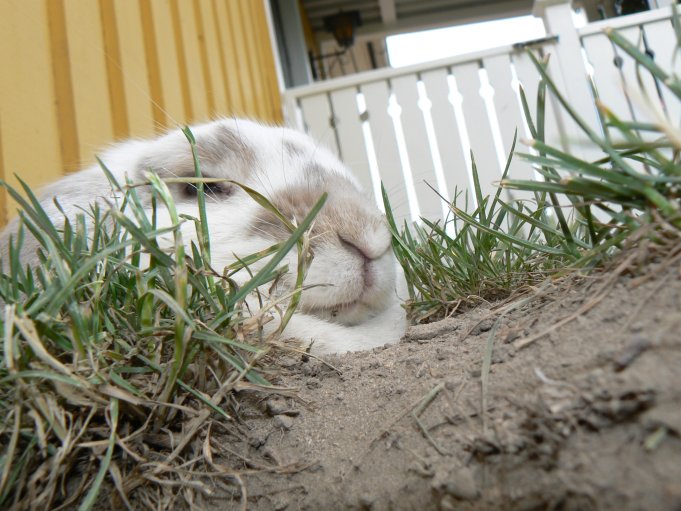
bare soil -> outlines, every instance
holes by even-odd
[[[486,305],[440,322],[411,328],[401,343],[369,351],[316,360],[284,359],[278,385],[300,390],[288,396],[246,397],[240,424],[229,434],[214,431],[212,440],[223,446],[224,463],[241,471],[242,486],[226,487],[220,499],[207,499],[199,504],[210,509],[295,510],[365,509],[370,510],[544,510],[681,510],[681,273],[678,265],[653,268],[643,277],[625,272],[630,259],[608,274],[566,278],[511,302]],[[482,367],[490,338],[492,343],[489,371]]]

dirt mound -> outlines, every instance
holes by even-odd
[[[437,323],[411,328],[402,344],[318,361],[284,360],[279,385],[300,389],[299,398],[275,396],[258,402],[255,411],[245,411],[239,427],[219,439],[228,463],[243,468],[242,477],[248,493],[248,510],[391,509],[536,510],[644,509],[681,510],[681,283],[678,267],[651,278],[606,276],[568,279],[545,287],[531,299],[484,307]],[[494,339],[488,372],[482,367],[491,333]],[[224,509],[224,499],[204,502],[209,508]],[[235,486],[230,506],[237,507],[241,490]]]

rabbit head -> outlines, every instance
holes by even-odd
[[[192,127],[203,177],[230,179],[251,187],[265,196],[289,219],[299,224],[325,191],[328,195],[327,201],[315,219],[309,236],[314,258],[308,270],[299,308],[303,312],[333,322],[348,325],[356,324],[378,314],[388,306],[395,287],[395,265],[386,221],[370,196],[363,191],[346,167],[330,152],[303,134],[286,128],[265,126],[248,120],[226,119]],[[231,183],[205,184],[207,214],[211,245],[212,265],[218,270],[237,259],[289,238],[290,232],[277,217],[260,206],[238,186]],[[195,176],[194,165],[188,142],[181,131],[177,130],[152,141],[132,141],[105,154],[103,160],[116,174],[134,167],[135,178],[142,178],[145,171],[153,170],[163,178]],[[169,184],[179,212],[198,216],[196,188],[190,184]],[[290,273],[281,278],[278,292],[286,292],[292,289],[296,276]],[[285,259],[290,269],[296,269],[297,255],[294,250]],[[193,234],[193,226],[188,221],[183,228],[190,238]]]

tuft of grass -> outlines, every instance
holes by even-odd
[[[588,227],[594,246],[611,236],[630,232],[656,220],[668,222],[677,228],[681,228],[681,140],[678,123],[660,113],[657,123],[647,124],[619,119],[601,100],[597,99],[597,104],[605,131],[601,135],[588,125],[571,106],[549,76],[546,65],[530,54],[544,81],[564,110],[575,122],[594,147],[602,151],[603,157],[595,161],[586,161],[547,144],[541,134],[534,131],[528,145],[535,152],[519,154],[533,164],[543,177],[544,181],[501,180],[503,188],[565,195],[573,206],[578,222]],[[656,83],[666,87],[681,101],[681,81],[678,76],[669,74],[660,69],[649,56],[639,50],[617,32],[609,31],[607,35],[615,46],[620,48],[635,60],[637,67],[648,70]],[[658,93],[642,89],[642,98],[656,97]]]
[[[578,257],[573,245],[586,246],[581,240],[568,242],[556,228],[547,226],[546,208],[531,209],[520,202],[513,206],[502,198],[501,188],[491,197],[482,197],[475,160],[473,156],[473,175],[476,207],[469,211],[467,196],[463,196],[464,204],[460,205],[461,193],[449,205],[452,215],[442,223],[422,218],[423,225],[415,224],[398,229],[385,190],[383,196],[389,227],[392,233],[393,249],[404,271],[410,295],[406,307],[411,319],[416,322],[436,319],[478,304],[482,301],[507,297],[513,289],[543,280],[548,272],[574,262]],[[511,160],[510,155],[503,176],[507,175]]]
[[[200,164],[191,131],[184,129],[194,156],[200,218],[179,215],[166,184],[156,174],[148,173],[146,182],[119,184],[102,163],[116,195],[109,207],[97,204],[58,225],[51,221],[26,183],[21,182],[25,196],[2,182],[22,209],[19,229],[6,250],[0,277],[0,299],[4,304],[0,322],[1,351],[0,380],[0,507],[17,509],[62,507],[88,510],[104,497],[103,488],[115,488],[112,502],[128,506],[132,497],[162,508],[176,496],[191,502],[193,493],[203,487],[204,457],[210,454],[207,423],[231,424],[239,413],[231,392],[240,388],[278,390],[267,381],[265,361],[273,347],[261,326],[270,319],[266,310],[250,312],[245,298],[277,280],[287,269],[280,266],[285,255],[295,247],[298,253],[297,285],[277,332],[281,331],[295,308],[310,259],[308,229],[327,197],[322,196],[299,226],[284,218],[267,199],[252,189],[239,185],[255,200],[281,218],[291,231],[290,239],[234,263],[220,272],[212,268]],[[24,266],[19,255],[28,232],[39,241],[39,266]],[[136,190],[140,185],[149,187],[153,196],[150,213],[143,207]],[[187,244],[182,235],[181,224],[194,223],[198,243]],[[144,439],[158,437],[163,431],[176,440],[164,449]],[[210,475],[240,486],[238,474],[225,470]],[[157,224],[157,209],[167,208],[173,225],[162,227]],[[251,278],[241,286],[233,279],[237,272],[249,271]],[[174,239],[170,251],[160,244],[160,236]],[[252,274],[249,266],[265,258],[260,270]],[[199,413],[205,419],[199,427],[192,423]]]
[[[404,271],[410,296],[405,306],[412,320],[417,322],[441,317],[486,300],[504,298],[523,286],[533,285],[561,269],[595,266],[605,261],[643,231],[647,239],[660,240],[667,233],[681,229],[681,130],[677,122],[658,112],[657,122],[651,124],[619,119],[597,98],[597,104],[605,131],[601,134],[586,123],[559,90],[548,72],[548,59],[540,59],[527,50],[541,76],[534,113],[522,89],[521,98],[532,139],[526,142],[531,151],[514,154],[531,162],[542,179],[518,180],[506,176],[515,150],[515,139],[499,188],[493,197],[482,197],[474,158],[473,171],[475,207],[469,208],[468,196],[458,194],[449,206],[452,215],[441,223],[422,218],[422,224],[396,226],[385,190],[384,202],[393,239],[393,249]],[[597,161],[587,161],[548,144],[544,135],[546,103],[549,94],[555,97],[566,115],[573,119],[591,145],[604,153]],[[615,31],[606,33],[613,44],[635,60],[638,73],[649,72],[655,83],[666,88],[681,102],[681,81],[677,75],[661,69],[648,55]],[[503,200],[508,194],[519,192],[535,200]],[[640,96],[645,101],[658,97],[658,92],[642,89]],[[681,42],[681,34],[678,13],[674,10],[674,27]]]

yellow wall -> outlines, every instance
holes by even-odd
[[[98,149],[114,140],[135,136],[148,136],[172,126],[223,116],[236,115],[277,122],[281,120],[281,102],[263,0],[1,0],[0,5],[0,177],[13,185],[17,184],[15,173],[34,188],[91,162]],[[15,213],[3,190],[0,194],[0,226]]]

